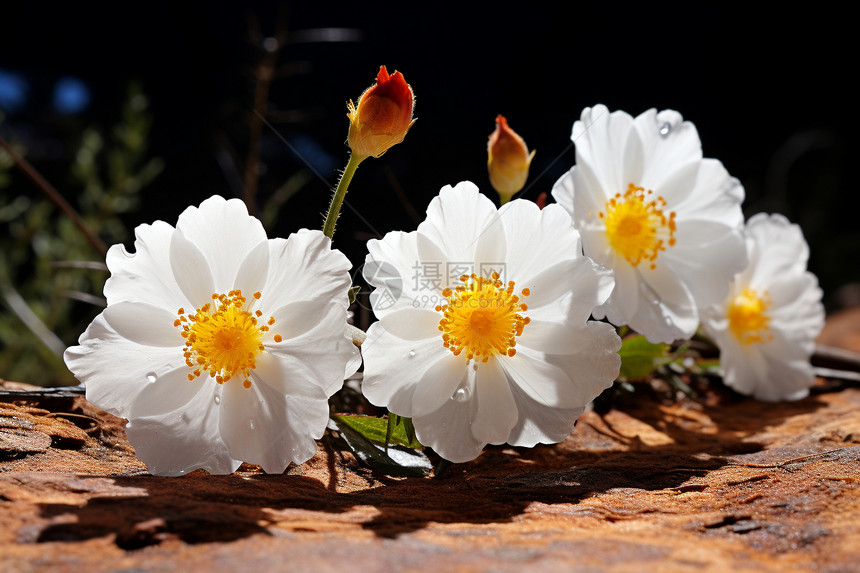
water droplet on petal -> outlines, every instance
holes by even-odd
[[[214,397],[214,401],[216,405],[220,405],[221,401],[221,397],[219,395],[215,395]]]
[[[256,428],[255,423],[256,422],[252,419],[251,419],[249,420],[248,421],[248,425],[250,430],[254,430]]]
[[[410,350],[408,354],[409,358],[413,358],[416,356],[416,352],[413,348],[412,350]]]
[[[150,383],[154,383],[158,378],[157,374],[154,372],[150,372],[146,374],[147,381]]]
[[[464,385],[456,389],[452,396],[452,399],[459,402],[463,402],[469,399],[471,395],[471,391],[468,386]]]
[[[668,136],[670,134],[672,127],[670,123],[666,122],[665,122],[660,126],[659,131],[660,135],[664,138]]]

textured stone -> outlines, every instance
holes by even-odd
[[[122,421],[77,398],[62,413],[30,407],[23,413],[53,425],[67,413],[96,420],[78,448],[51,447],[0,463],[0,571],[327,571],[720,571],[853,570],[860,558],[860,388],[821,386],[806,400],[772,405],[744,398],[718,386],[702,387],[697,398],[680,400],[657,382],[640,385],[634,396],[619,396],[606,413],[587,412],[564,443],[530,449],[491,446],[473,463],[453,465],[437,478],[393,478],[374,475],[327,437],[312,460],[281,475],[266,475],[248,464],[231,476],[210,476],[200,472],[177,478],[150,477],[125,438]]]

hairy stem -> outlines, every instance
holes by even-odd
[[[324,234],[332,240],[336,224],[348,187],[359,164],[366,157],[360,157],[352,153],[334,192],[325,220],[323,230]]]

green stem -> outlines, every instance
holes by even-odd
[[[333,196],[325,219],[323,233],[332,240],[337,220],[349,185],[358,166],[366,157],[360,157],[353,153],[351,153],[349,160],[338,183]]]

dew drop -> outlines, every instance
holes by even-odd
[[[413,348],[413,350],[410,350],[408,354],[409,358],[413,358],[416,356],[416,352]]]
[[[471,390],[465,385],[458,388],[452,395],[452,399],[459,402],[463,402],[469,399],[471,394]]]
[[[253,419],[249,419],[251,420],[248,420],[248,425],[250,430],[255,430],[256,427],[255,422]]]
[[[150,383],[153,383],[157,381],[158,377],[156,373],[154,372],[150,372],[146,374],[147,381]]]
[[[220,405],[221,401],[221,397],[219,395],[215,395],[214,397],[214,401],[216,405]]]
[[[670,134],[672,128],[670,123],[666,122],[664,122],[660,127],[659,132],[661,136],[665,138],[666,137]]]

